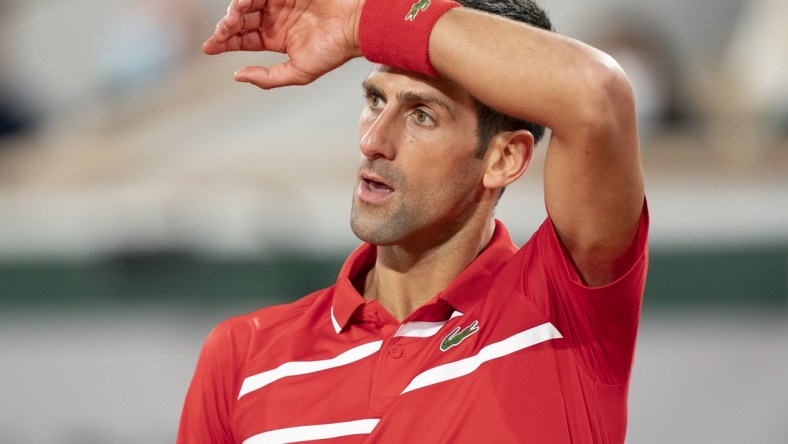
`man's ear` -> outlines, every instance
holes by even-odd
[[[506,187],[520,177],[525,171],[530,163],[534,147],[534,138],[530,131],[524,130],[518,130],[511,132],[504,132],[497,135],[492,139],[485,155],[486,168],[483,183],[486,188],[494,189]]]

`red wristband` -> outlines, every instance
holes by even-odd
[[[359,43],[362,53],[370,61],[434,76],[438,74],[431,64],[429,58],[429,39],[432,28],[440,17],[447,11],[460,5],[452,0],[366,0],[362,10],[359,26]]]

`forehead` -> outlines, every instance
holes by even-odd
[[[408,92],[419,93],[427,93],[440,96],[446,103],[457,111],[464,108],[475,113],[476,106],[475,102],[469,93],[451,80],[441,77],[433,77],[423,74],[391,67],[384,65],[376,64],[363,84],[373,86],[388,94],[399,94]]]

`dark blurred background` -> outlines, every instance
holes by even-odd
[[[0,0],[0,443],[168,443],[174,440],[181,405],[203,338],[219,319],[270,304],[288,301],[332,283],[346,254],[357,244],[347,224],[357,152],[357,120],[362,102],[360,84],[370,66],[358,59],[310,85],[266,92],[232,81],[233,70],[248,64],[270,64],[282,58],[262,54],[202,55],[199,47],[227,6],[222,2],[171,0]],[[559,31],[611,52],[627,70],[637,94],[652,227],[650,272],[632,388],[629,437],[630,443],[788,443],[788,329],[788,26],[788,4],[783,0],[550,1],[543,1]],[[523,244],[545,216],[538,158],[522,181],[509,189],[497,212]]]

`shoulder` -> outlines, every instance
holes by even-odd
[[[588,304],[603,306],[621,303],[630,303],[642,297],[647,265],[647,233],[649,221],[647,210],[644,208],[637,235],[633,241],[631,249],[624,271],[609,284],[601,286],[589,286],[583,279],[576,268],[569,253],[560,240],[550,218],[546,219],[530,239],[507,263],[502,269],[498,278],[529,297],[546,313],[553,313],[556,308],[554,304],[574,306],[582,316],[587,316]],[[562,313],[566,312],[566,308],[558,310]]]
[[[551,218],[546,218],[538,229],[512,259],[508,265],[509,273],[514,275],[535,273],[544,274],[547,279],[573,285],[581,289],[589,290],[615,287],[613,284],[632,274],[645,273],[647,261],[648,245],[647,239],[650,220],[646,203],[644,202],[637,229],[627,252],[617,259],[621,271],[612,277],[609,283],[605,285],[594,286],[586,283],[576,266],[569,251],[560,238]]]
[[[269,342],[291,330],[297,329],[303,325],[318,322],[325,317],[325,322],[330,322],[330,317],[320,315],[329,312],[333,293],[333,286],[315,292],[293,302],[265,307],[256,310],[248,313],[228,318],[217,324],[211,331],[206,339],[204,348],[226,353],[246,355],[255,344],[261,341]]]

